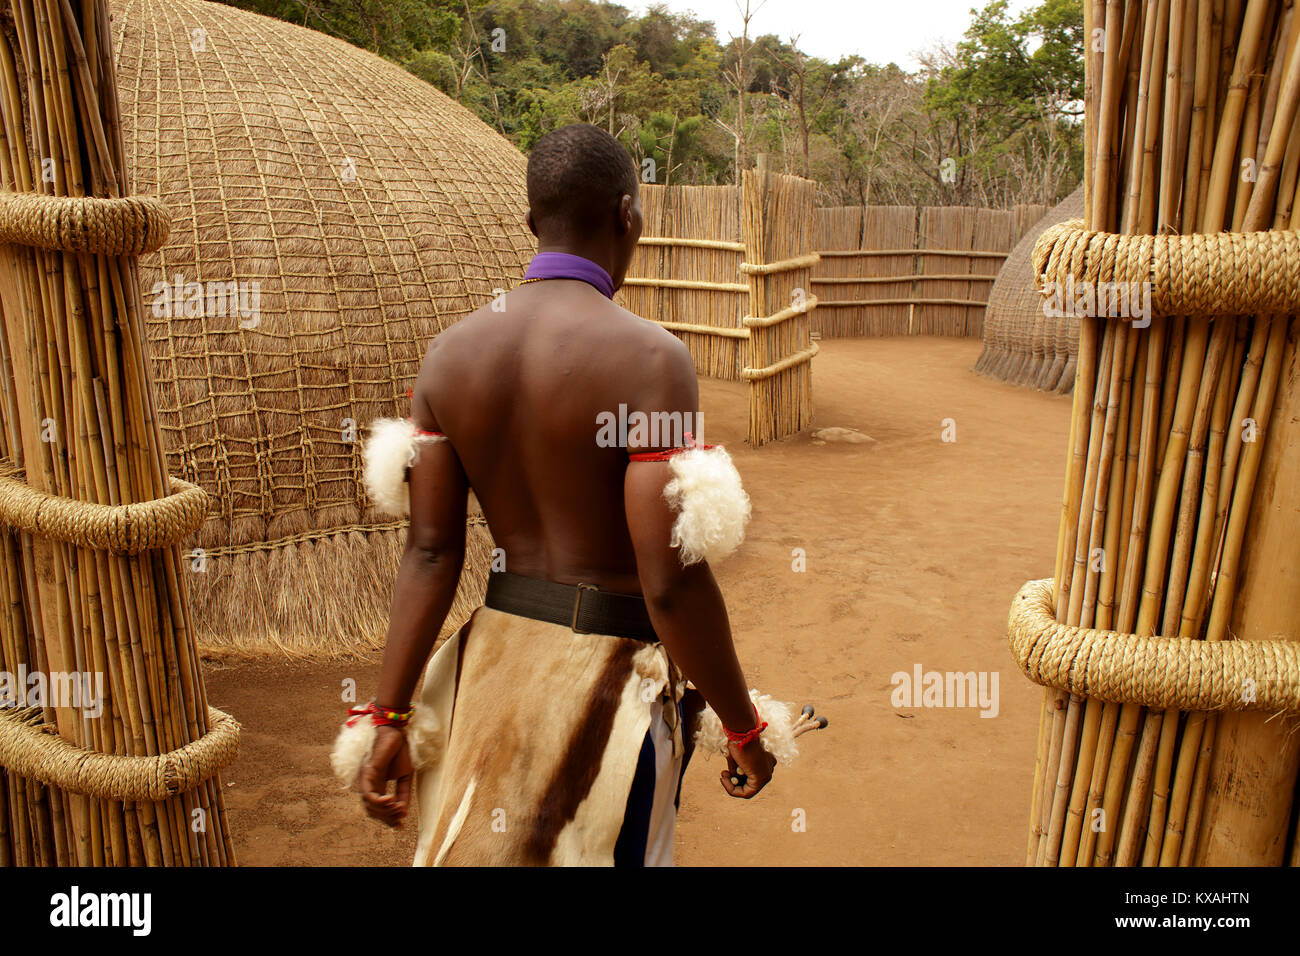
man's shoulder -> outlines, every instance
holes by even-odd
[[[490,311],[490,306],[483,306],[460,319],[452,322],[435,334],[427,343],[425,355],[426,361],[438,359],[440,353],[447,353],[472,344],[475,339],[480,337],[486,314]]]
[[[607,369],[627,384],[642,382],[683,382],[695,376],[693,359],[687,345],[656,322],[645,319],[609,300],[602,300],[582,316],[582,338],[586,340],[582,350],[592,362]],[[495,346],[501,339],[499,326],[503,316],[486,305],[446,328],[428,343],[423,363],[424,369],[454,368],[495,353]],[[565,335],[573,335],[571,328]]]
[[[697,379],[692,355],[683,341],[656,323],[619,308],[623,319],[619,355],[625,374],[620,377],[621,389],[635,397],[635,403],[649,407],[672,407],[692,405],[696,399]]]
[[[610,303],[611,310],[617,314],[619,331],[624,336],[629,347],[648,363],[653,363],[659,371],[674,366],[693,366],[689,350],[682,340],[655,322],[644,318],[614,303]]]

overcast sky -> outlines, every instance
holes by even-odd
[[[752,8],[758,11],[751,20],[751,34],[773,33],[786,40],[798,35],[801,50],[831,62],[845,55],[857,54],[874,63],[895,62],[908,69],[917,67],[916,52],[933,47],[937,41],[958,41],[971,21],[970,9],[985,6],[988,0],[765,0],[751,0]],[[720,42],[740,33],[741,19],[735,0],[659,0],[675,12],[692,12],[700,19],[713,21]],[[642,13],[651,3],[622,1],[627,6]],[[1033,5],[1029,0],[1011,0],[1015,11]]]

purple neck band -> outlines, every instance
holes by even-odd
[[[614,295],[613,280],[603,268],[592,261],[583,257],[571,254],[558,252],[542,252],[535,255],[529,264],[524,279],[573,279],[587,282],[612,301]]]

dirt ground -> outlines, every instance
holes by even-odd
[[[1068,429],[1069,401],[991,382],[968,371],[981,350],[977,340],[901,339],[826,340],[814,365],[815,428],[853,429],[872,441],[816,441],[810,432],[754,451],[743,443],[746,419],[744,384],[701,380],[706,439],[728,443],[755,506],[746,544],[716,571],[728,603],[739,654],[751,684],[784,700],[813,704],[832,721],[828,729],[801,738],[802,756],[752,802],[732,800],[719,787],[720,758],[693,761],[685,780],[675,856],[679,865],[1022,865],[1041,691],[1022,677],[1006,651],[1005,622],[1011,598],[1022,582],[1051,575]],[[207,665],[209,701],[242,720],[240,758],[223,773],[231,826],[243,865],[410,865],[414,825],[395,833],[365,819],[356,796],[340,791],[328,767],[328,751],[342,716],[341,681],[354,677],[362,700],[373,692],[379,664],[260,661]],[[997,716],[982,717],[978,708],[893,707],[891,675],[924,671],[997,673]],[[807,570],[795,571],[796,549],[803,549]]]

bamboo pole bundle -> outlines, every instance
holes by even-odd
[[[811,254],[814,238],[814,182],[769,171],[762,155],[757,168],[743,174],[743,229],[747,261],[742,267],[750,283],[749,312],[743,322],[750,332],[748,356],[742,375],[749,383],[749,440],[754,446],[798,432],[812,422],[811,360],[818,348],[812,340],[812,312],[817,302],[810,282],[817,255]]]
[[[1295,439],[1278,426],[1295,420],[1294,335],[1294,318],[1281,315],[1234,316],[1196,313],[1155,319],[1145,328],[1112,316],[1083,319],[1078,340],[1074,406],[1054,580],[1057,620],[1066,625],[1217,642],[1235,637],[1276,638],[1282,620],[1269,608],[1283,567],[1295,594],[1295,516],[1300,506],[1300,486],[1281,469],[1295,458]],[[1298,225],[1293,212],[1300,132],[1300,19],[1291,0],[1085,0],[1085,32],[1106,38],[1088,59],[1085,228],[1138,235],[1261,231]],[[1233,714],[1222,719],[1229,751],[1216,748],[1216,716],[1094,700],[1050,688],[1045,693],[1032,795],[1028,862],[1043,865],[1176,865],[1194,862],[1282,862],[1297,772],[1296,749],[1260,733],[1256,717]],[[1263,800],[1271,806],[1267,825],[1226,828],[1212,824],[1206,807],[1239,824]],[[1262,262],[1253,268],[1295,270],[1297,262]],[[1288,549],[1289,562],[1251,559]]]
[[[0,865],[65,865],[69,863],[68,846],[67,796],[56,787],[11,773],[0,765]],[[13,675],[29,672],[47,673],[43,645],[36,635],[28,596],[35,580],[35,544],[30,535],[18,533],[0,524],[0,606],[8,610],[0,622],[0,670]],[[4,414],[0,416],[0,474],[11,473],[22,459],[13,358],[4,321],[0,317],[0,401]],[[0,150],[0,168],[5,182],[13,182],[11,157],[7,150]],[[48,701],[43,701],[39,713],[40,722],[53,723],[56,716]]]
[[[147,352],[136,255],[160,229],[128,193],[106,3],[90,0],[75,10],[66,0],[11,0],[0,17],[0,83],[5,149],[0,153],[11,231],[0,249],[0,298],[5,329],[6,507],[13,504],[15,475],[23,475],[29,492],[51,495],[38,513],[52,519],[64,511],[81,515],[87,503],[115,508],[132,503],[151,515],[175,491],[167,474]],[[34,659],[47,675],[75,672],[105,678],[99,716],[68,701],[50,701],[26,719],[57,726],[58,735],[22,733],[6,715],[6,748],[21,739],[26,779],[5,773],[9,847],[4,851],[14,862],[89,865],[221,865],[235,862],[218,777],[208,771],[184,784],[188,758],[231,729],[206,703],[178,546],[143,543],[138,553],[90,545],[76,535],[58,539],[25,532],[16,550],[12,533],[4,535],[5,663]],[[120,758],[94,761],[84,794],[37,783],[30,777],[47,769],[31,752],[35,737],[53,754],[58,745]],[[124,785],[120,765],[154,767],[171,782],[154,787]],[[13,193],[54,218],[25,220]],[[115,233],[88,218],[96,210],[127,228]],[[85,224],[51,232],[49,222]]]

